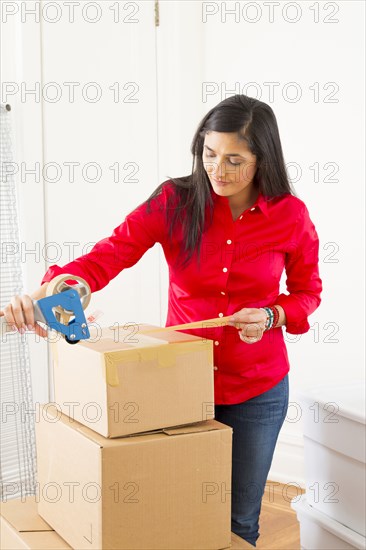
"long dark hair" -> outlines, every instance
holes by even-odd
[[[273,111],[269,105],[254,98],[243,95],[237,94],[222,101],[208,112],[199,124],[191,145],[191,152],[193,156],[192,171],[190,175],[170,179],[175,188],[175,195],[167,206],[166,213],[166,218],[169,229],[169,238],[172,238],[176,224],[182,224],[184,239],[184,247],[181,258],[183,262],[181,266],[183,269],[196,251],[198,262],[202,238],[202,234],[212,222],[213,210],[213,203],[211,193],[211,184],[204,167],[202,158],[205,133],[211,131],[230,133],[237,132],[239,139],[244,140],[252,154],[256,156],[256,172],[252,182],[265,197],[274,197],[289,193],[295,195],[287,174],[282,150],[277,122]],[[145,202],[149,211],[151,200],[160,194],[164,183],[161,183]]]

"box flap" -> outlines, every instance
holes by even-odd
[[[76,345],[85,347],[101,353],[124,350],[131,350],[143,347],[148,347],[165,344],[170,344],[197,341],[202,341],[206,343],[207,339],[192,335],[176,331],[164,331],[164,327],[156,327],[153,325],[138,324],[129,326],[127,329],[123,326],[109,327],[90,327],[90,339],[80,341]],[[158,331],[148,332],[153,328],[162,329]]]
[[[171,435],[177,435],[193,433],[202,432],[227,428],[231,430],[232,428],[212,419],[208,420],[202,421],[183,426],[169,428],[165,428],[162,430],[164,434]]]
[[[167,331],[163,330],[168,327],[160,327],[152,325],[140,324],[139,327],[139,331],[141,334],[145,334],[152,337],[165,340],[170,343],[179,342],[197,341],[201,340],[206,341],[211,339],[201,337],[183,332],[171,330]],[[160,332],[158,330],[151,332],[149,332],[156,328],[156,329],[161,328]]]
[[[53,531],[52,527],[38,515],[37,504],[34,496],[27,496],[23,503],[20,498],[9,500],[6,502],[1,502],[0,508],[2,517],[3,517],[11,524],[13,528],[19,532],[40,531]]]
[[[27,549],[38,550],[72,550],[65,540],[60,537],[55,531],[48,531],[46,532],[28,532],[21,535]],[[13,548],[19,548],[17,546]]]
[[[95,327],[90,327],[90,338],[86,340],[80,340],[79,345],[89,348],[95,351],[103,353],[124,350],[132,350],[137,348],[161,345],[170,343],[166,339],[158,338],[154,335],[146,335],[139,331],[129,329],[127,332],[124,328],[119,326],[114,328],[106,327],[99,327],[98,331]]]
[[[130,438],[160,434],[173,435],[186,434],[206,431],[222,429],[223,425],[220,423],[213,420],[201,421],[192,423],[184,425],[174,426],[152,430],[147,431],[134,434],[129,434],[120,438]],[[231,429],[230,427],[227,428]]]

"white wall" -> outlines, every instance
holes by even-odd
[[[346,383],[364,377],[364,315],[360,312],[364,301],[363,279],[364,221],[364,179],[360,163],[355,160],[363,158],[364,142],[364,90],[353,74],[363,72],[363,33],[364,7],[362,2],[312,3],[280,2],[271,16],[269,2],[161,2],[158,57],[161,68],[159,84],[160,131],[159,165],[161,177],[191,173],[190,143],[199,121],[211,108],[226,97],[235,93],[245,93],[269,103],[276,114],[286,162],[298,196],[306,203],[320,238],[320,271],[324,288],[321,307],[309,318],[311,329],[307,334],[296,336],[284,333],[290,358],[290,405],[287,418],[281,431],[270,474],[272,480],[304,484],[303,459],[302,414],[297,392],[316,385],[326,385],[332,382]],[[167,276],[164,262],[161,271],[163,312],[166,308]],[[354,316],[358,310],[357,322],[350,321]]]
[[[191,173],[190,143],[200,118],[213,106],[232,93],[246,93],[270,104],[277,117],[286,163],[294,163],[290,175],[300,175],[294,186],[307,205],[320,237],[320,268],[324,286],[322,306],[310,317],[311,331],[299,337],[286,336],[291,365],[289,401],[296,402],[298,391],[310,386],[357,379],[363,376],[364,303],[363,280],[363,232],[364,180],[360,160],[364,153],[363,122],[364,118],[363,57],[362,22],[364,18],[363,2],[279,2],[271,19],[269,2],[160,2],[160,27],[154,28],[154,2],[135,2],[137,13],[121,11],[119,24],[113,22],[112,2],[103,2],[100,22],[91,25],[76,14],[75,23],[68,23],[66,11],[57,23],[42,22],[38,26],[29,19],[17,26],[17,47],[9,55],[16,65],[15,77],[9,61],[2,78],[59,83],[65,93],[64,81],[99,82],[105,95],[98,103],[88,103],[79,96],[74,105],[63,98],[58,102],[11,99],[19,131],[24,131],[19,151],[21,157],[64,165],[64,161],[97,162],[104,172],[98,184],[87,183],[79,174],[74,184],[69,181],[65,169],[58,183],[35,184],[30,177],[20,189],[23,237],[28,247],[56,241],[63,252],[57,262],[60,266],[69,261],[67,242],[74,242],[76,258],[84,245],[108,236],[121,219],[167,177]],[[103,309],[102,323],[133,321],[166,324],[168,272],[161,250],[155,245],[134,268],[125,271],[100,292],[93,295],[91,309]],[[292,405],[280,436],[270,476],[274,480],[303,482],[302,424],[298,409]],[[42,341],[34,350],[32,366],[36,400],[47,400],[45,359],[37,352],[47,344]],[[112,103],[107,87],[116,82],[135,82],[139,85],[138,103]],[[108,167],[115,163],[137,162],[137,184],[113,183]],[[30,293],[37,287],[47,267],[42,256],[37,263],[30,256],[24,266],[26,287]],[[224,10],[238,6],[239,14],[225,16]],[[314,175],[315,166],[320,165],[319,182]],[[273,99],[269,94],[270,83],[275,83]],[[291,100],[295,91],[302,94],[296,102]],[[122,22],[125,18],[138,19],[137,23]],[[335,166],[334,181],[328,181]],[[130,89],[120,91],[125,98]]]
[[[201,96],[205,111],[232,93],[245,93],[269,103],[275,112],[279,127],[286,163],[295,163],[290,171],[298,195],[307,205],[320,237],[320,270],[324,288],[321,307],[310,317],[311,331],[299,337],[285,334],[291,363],[290,380],[291,393],[289,413],[281,433],[270,475],[271,479],[287,482],[303,480],[302,427],[297,392],[307,387],[335,382],[344,383],[364,376],[364,315],[361,306],[364,302],[363,269],[364,233],[364,179],[360,160],[364,155],[364,90],[361,76],[364,72],[364,42],[363,38],[364,2],[281,2],[275,7],[268,2],[209,2],[203,7],[204,61],[203,89],[210,92]],[[316,164],[320,169],[319,180],[314,176]],[[272,17],[269,4],[274,9]],[[331,175],[335,181],[327,181]]]

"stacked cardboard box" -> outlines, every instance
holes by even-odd
[[[210,419],[214,417],[213,376],[213,358],[212,341],[176,331],[150,332],[153,327],[146,325],[135,325],[126,329],[122,327],[90,329],[91,337],[86,341],[81,341],[76,345],[70,345],[62,338],[53,344],[55,403],[63,413],[106,437],[117,437]]]
[[[36,500],[34,496],[29,496],[24,499],[14,499],[1,502],[0,531],[0,548],[3,550],[61,550],[66,550],[72,548],[38,515]]]
[[[90,340],[73,346],[62,339],[53,344],[55,395],[55,403],[42,406],[36,426],[38,475],[38,512],[73,549],[166,550],[197,549],[215,550],[231,547],[231,459],[232,429],[214,420],[212,341],[177,332],[155,332],[152,338],[146,331],[154,327],[138,325],[136,330],[127,332],[121,327],[92,331]]]

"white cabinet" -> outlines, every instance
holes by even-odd
[[[297,511],[301,526],[303,548],[314,548],[305,544],[308,529],[317,530],[310,524],[322,525],[320,532],[328,527],[322,524],[328,521],[341,532],[344,528],[348,534],[353,533],[356,541],[362,541],[365,546],[366,501],[365,440],[365,386],[363,382],[341,386],[320,387],[302,394],[301,398],[304,422],[304,439],[306,494],[300,504],[293,501],[293,507]],[[324,537],[324,546],[320,537],[317,548],[341,548],[341,546],[328,546]],[[364,546],[342,546],[342,548],[360,548]]]
[[[295,510],[300,524],[300,532],[301,548],[304,550],[340,550],[357,549],[364,550],[365,546],[365,540],[362,536],[314,508],[307,503],[306,496],[302,495],[300,498],[293,501],[292,506]]]

